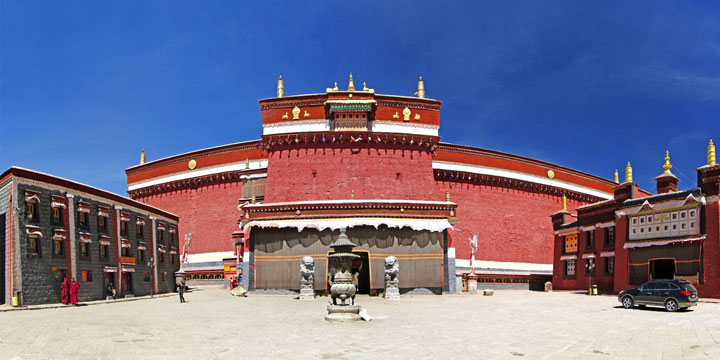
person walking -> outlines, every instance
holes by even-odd
[[[178,286],[178,291],[180,302],[183,303],[185,302],[184,295],[183,297],[185,285],[184,282],[180,282],[180,283]]]
[[[67,279],[66,276],[61,284],[61,302],[66,305],[69,303],[70,292],[69,291],[69,284]]]
[[[73,278],[72,277],[69,288],[70,290],[70,303],[73,305],[77,305],[78,299],[79,287],[79,283]]]

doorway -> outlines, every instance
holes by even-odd
[[[652,279],[673,279],[675,275],[675,259],[658,259],[656,260],[650,260],[650,274]]]
[[[123,276],[122,281],[122,292],[123,296],[127,294],[133,294],[132,273],[130,272],[123,272],[122,275]]]
[[[357,288],[357,294],[370,294],[370,272],[369,265],[368,252],[352,252],[356,255],[360,255],[360,258],[353,260],[351,267],[351,272],[353,275],[357,274],[358,283]]]
[[[6,229],[6,214],[2,214],[0,217],[0,305],[5,304],[5,276],[5,263],[5,251]]]

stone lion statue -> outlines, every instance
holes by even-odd
[[[314,259],[309,256],[305,256],[301,259],[300,266],[300,271],[303,283],[312,283],[314,278]]]
[[[390,282],[397,283],[397,278],[399,271],[399,263],[398,259],[394,256],[389,256],[385,258],[385,267],[384,271],[386,283]]]

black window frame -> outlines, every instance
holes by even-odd
[[[62,207],[58,206],[54,206],[52,207],[51,216],[51,224],[54,226],[64,226],[64,212]],[[54,216],[56,211],[57,211],[58,217]]]
[[[596,269],[596,263],[595,258],[586,258],[585,261],[585,277],[595,277]],[[592,266],[589,265],[592,264]]]
[[[109,250],[110,246],[108,245],[106,245],[100,244],[99,249],[99,258],[102,259],[108,259],[109,257]],[[104,254],[103,252],[104,250]]]
[[[613,227],[608,227],[604,229],[604,247],[608,248],[610,247],[614,247],[615,243],[615,228]]]
[[[90,253],[89,244],[81,240],[78,249],[79,258],[84,259],[86,259],[85,260],[90,258]],[[83,252],[83,248],[85,249],[84,254]]]
[[[82,211],[78,211],[78,227],[81,229],[88,229],[89,225],[88,217],[89,213],[87,212]]]
[[[615,262],[614,257],[610,256],[612,257],[605,257],[604,260],[603,269],[604,267],[604,275],[609,276],[615,275],[614,274],[614,270]],[[610,261],[612,261],[612,270],[611,268],[609,272],[608,269]]]
[[[565,260],[563,265],[563,274],[564,278],[569,279],[575,279],[577,275],[577,260],[575,259],[571,259],[569,260]],[[571,262],[571,261],[575,263],[575,270],[573,275],[568,274],[568,263]]]
[[[64,245],[65,240],[60,238],[56,239],[57,238],[53,238],[52,241],[52,256],[56,258],[65,258],[65,243]],[[58,242],[59,244],[59,252],[56,252],[56,249],[58,249]]]
[[[27,255],[30,257],[38,257],[38,258],[42,257],[41,244],[41,238],[39,235],[29,234],[31,235],[27,235],[27,240],[26,247]],[[34,247],[30,246],[34,241]],[[31,239],[35,239],[32,242]]]
[[[101,215],[97,215],[97,222],[98,232],[105,233],[109,232],[108,231],[108,216]],[[101,223],[101,217],[103,221],[102,225]]]
[[[595,230],[591,230],[591,231],[586,232],[586,249],[594,249],[595,247]]]
[[[37,223],[39,222],[39,218],[38,201],[37,201],[33,199],[25,202],[25,218],[27,222],[32,223]],[[29,209],[31,208],[33,209],[30,213]]]

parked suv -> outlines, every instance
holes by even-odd
[[[698,301],[696,288],[688,282],[683,280],[653,280],[633,289],[628,289],[620,292],[618,296],[618,301],[621,302],[624,308],[629,309],[636,305],[643,307],[646,305],[659,306],[665,307],[667,311],[673,312],[679,309],[684,310],[692,306],[696,306]]]

